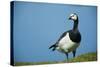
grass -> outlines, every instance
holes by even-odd
[[[66,63],[79,62],[84,62],[93,61],[97,61],[97,52],[93,52],[89,53],[83,54],[74,58],[67,60],[69,61],[63,60],[65,61],[60,61],[46,62],[15,62],[15,66],[29,65],[34,65],[47,64],[51,64],[62,63]]]
[[[36,65],[47,64],[51,64],[60,63],[58,62],[54,61],[56,62],[17,62],[16,61],[15,66],[21,66],[24,65],[22,66],[27,65]]]
[[[97,53],[95,52],[91,52],[93,53],[89,53],[83,54],[74,58],[68,60],[68,62],[80,62],[93,61],[97,61]]]

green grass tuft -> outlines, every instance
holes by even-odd
[[[97,61],[97,53],[96,52],[93,52],[89,53],[83,54],[74,58],[68,60],[68,62],[80,62],[93,61]]]

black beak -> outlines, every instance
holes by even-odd
[[[71,20],[71,17],[67,18],[70,20]]]

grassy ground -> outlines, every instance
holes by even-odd
[[[92,61],[96,61],[97,59],[97,53],[96,52],[94,53],[89,53],[83,54],[79,56],[68,60],[68,62],[81,62]]]
[[[89,53],[83,54],[74,58],[70,59],[66,61],[67,60],[62,61],[58,61],[50,62],[15,62],[15,66],[29,65],[35,65],[46,64],[50,64],[63,63],[67,63],[78,62],[82,62],[95,61],[97,60],[97,53],[96,52],[93,52]]]

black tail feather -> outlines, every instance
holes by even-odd
[[[48,48],[50,49],[56,46],[54,45],[56,44],[52,45]]]
[[[56,48],[57,47],[56,44],[53,45],[48,48],[51,49],[51,47],[53,52]]]

